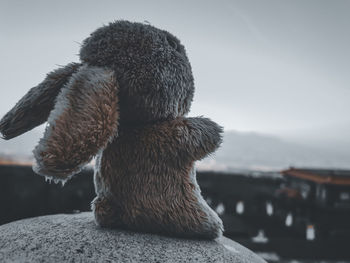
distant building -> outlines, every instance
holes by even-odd
[[[291,168],[281,172],[285,179],[276,193],[279,208],[284,209],[288,215],[293,217],[293,224],[297,230],[301,228],[306,230],[306,238],[313,237],[309,239],[344,237],[350,237],[350,170],[309,169],[301,168]],[[314,230],[314,234],[310,233]]]
[[[320,207],[337,210],[341,209],[350,210],[350,170],[338,170],[316,169],[292,168],[282,171],[285,178],[285,188],[280,190],[283,192],[290,198],[299,198],[305,201],[311,202]]]

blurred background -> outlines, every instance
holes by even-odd
[[[190,116],[205,115],[225,127],[224,142],[216,154],[198,163],[198,179],[206,199],[224,220],[227,236],[242,243],[272,262],[350,262],[350,254],[346,248],[350,235],[350,73],[350,1],[314,0],[279,1],[275,0],[167,1],[56,1],[38,0],[32,1],[0,0],[1,57],[0,70],[1,95],[0,112],[1,117],[32,87],[40,83],[51,70],[73,61],[77,62],[80,44],[93,30],[109,22],[120,19],[148,23],[167,30],[177,36],[185,46],[193,69],[196,91]],[[0,224],[35,215],[89,210],[89,204],[94,196],[91,167],[85,170],[64,187],[46,184],[42,178],[33,174],[30,167],[33,157],[31,152],[42,135],[45,124],[10,141],[0,141],[0,176],[3,182],[0,186],[0,202],[8,208],[0,214]]]

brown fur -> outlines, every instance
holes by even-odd
[[[154,124],[137,127],[120,127],[119,135],[104,151],[98,158],[95,175],[95,181],[97,196],[93,203],[96,220],[101,226],[123,226],[131,229],[185,236],[192,236],[212,238],[217,236],[219,232],[213,232],[213,228],[207,229],[206,223],[212,215],[200,206],[196,193],[199,189],[195,182],[191,181],[189,174],[193,168],[194,161],[203,157],[206,153],[203,146],[208,144],[212,152],[220,142],[216,141],[210,141],[205,132],[200,135],[198,130],[190,126],[193,120],[200,122],[201,118],[180,118]],[[194,139],[202,142],[202,144],[193,145]],[[111,205],[106,207],[106,201]],[[222,227],[219,222],[216,227]]]
[[[105,147],[110,139],[114,137],[117,129],[117,122],[119,117],[118,108],[117,85],[112,72],[108,72],[105,79],[97,79],[101,76],[95,76],[91,69],[83,67],[73,78],[67,87],[63,91],[58,98],[58,104],[51,114],[52,118],[49,118],[49,124],[44,137],[36,148],[34,152],[37,162],[35,169],[37,173],[47,176],[53,176],[65,179],[78,171],[84,164],[88,163],[91,159],[100,149]],[[97,78],[92,80],[97,83],[90,83],[92,78]]]

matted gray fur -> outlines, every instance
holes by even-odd
[[[175,236],[213,239],[222,235],[223,228],[222,221],[203,199],[196,181],[195,162],[215,151],[221,143],[222,128],[208,118],[186,118],[192,102],[194,91],[194,83],[190,64],[183,46],[177,38],[168,32],[146,24],[117,21],[96,30],[83,42],[80,53],[81,64],[73,63],[49,74],[44,82],[30,90],[0,122],[0,131],[5,139],[13,138],[48,120],[48,125],[43,137],[34,151],[36,162],[33,171],[57,182],[65,182],[75,174],[96,155],[96,160],[94,180],[97,197],[92,202],[96,223],[103,227],[117,227],[140,231],[165,234]]]

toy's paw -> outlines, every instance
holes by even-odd
[[[100,197],[96,197],[92,202],[92,209],[94,213],[95,219],[95,221],[98,226],[105,227],[115,227],[121,225],[120,219],[120,215],[117,210],[117,209],[111,201],[106,198]]]
[[[47,180],[52,181],[55,183],[59,183],[59,182],[63,184],[71,178],[75,174],[79,172],[83,167],[83,165],[78,163],[74,162],[74,160],[62,162],[61,158],[53,153],[48,153],[41,150],[40,146],[37,146],[33,152],[35,157],[35,162],[33,165],[33,171],[38,174],[44,176]]]

